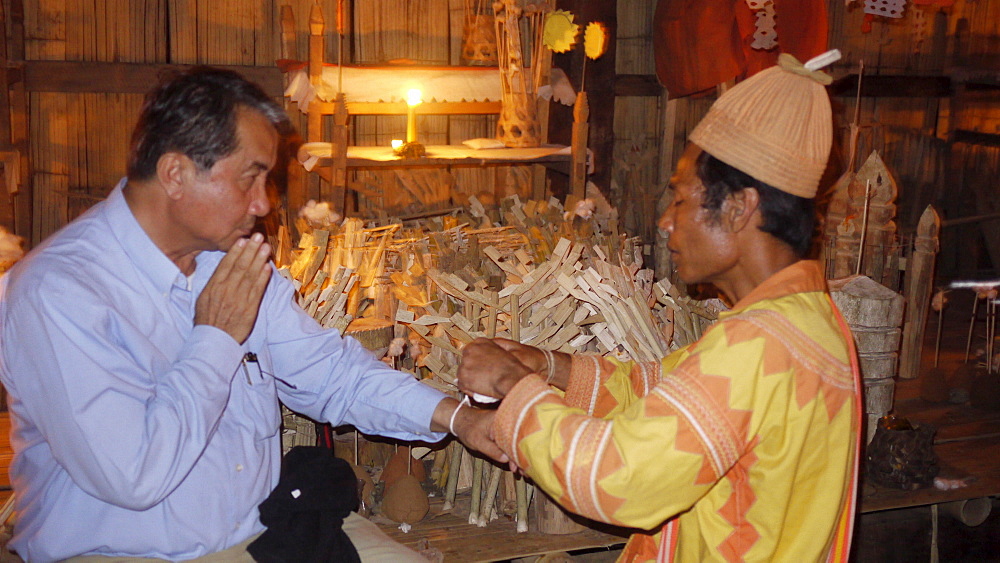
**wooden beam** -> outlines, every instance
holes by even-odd
[[[18,174],[21,185],[18,192],[10,197],[10,202],[14,233],[28,242],[29,247],[36,241],[32,241],[32,163],[29,156],[28,96],[19,72],[15,67],[6,77],[8,81],[6,85],[7,105],[1,106],[2,110],[9,112],[9,141],[5,140],[17,151],[20,158]],[[10,0],[4,4],[7,11],[0,20],[8,22],[4,35],[6,64],[19,65],[24,59],[25,53],[24,49],[25,37],[23,0]]]
[[[484,114],[499,114],[501,109],[501,102],[424,102],[415,107],[415,114],[420,115],[461,115]],[[347,110],[350,115],[406,115],[408,110],[406,102],[347,102]],[[324,115],[333,115],[336,110],[335,103],[316,103],[312,104]]]
[[[658,97],[664,94],[664,89],[655,74],[648,75],[630,74],[619,74],[615,76],[614,91],[615,96]]]
[[[954,143],[960,142],[975,145],[1000,147],[1000,134],[992,133],[987,133],[959,129],[952,131],[951,140]]]
[[[4,32],[0,38],[0,108],[4,108],[0,113],[0,149],[10,147],[12,140],[11,131],[9,87],[11,82],[9,78],[13,69],[11,70],[7,52],[6,26],[4,26]],[[6,14],[3,2],[0,2],[0,21],[6,21]]]
[[[861,97],[917,97],[921,98],[932,97],[952,97],[952,79],[947,76],[927,76],[893,75],[871,76],[865,75],[862,81],[861,90]],[[849,74],[833,82],[828,88],[831,96],[852,97],[857,94],[858,74]]]
[[[89,93],[145,93],[156,83],[161,72],[171,70],[184,70],[197,65],[116,63],[32,60],[23,62],[23,78],[26,90],[30,92]],[[238,72],[247,79],[260,85],[268,95],[277,98],[283,96],[282,72],[276,67],[219,65],[218,67]]]

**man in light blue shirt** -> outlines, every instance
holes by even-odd
[[[353,425],[363,432],[410,440],[440,440],[450,425],[464,443],[504,460],[487,435],[484,412],[468,408],[377,360],[352,339],[322,328],[293,302],[293,286],[272,268],[269,245],[251,229],[270,208],[265,192],[266,176],[275,164],[279,138],[289,127],[284,111],[255,86],[234,73],[202,68],[177,75],[150,93],[134,134],[128,174],[105,200],[38,246],[0,282],[0,377],[9,392],[15,455],[10,471],[19,515],[10,548],[30,562],[94,555],[188,560],[240,546],[263,531],[257,507],[277,484],[280,464],[279,399],[291,409],[320,421]],[[244,371],[242,360],[250,352],[259,363]]]

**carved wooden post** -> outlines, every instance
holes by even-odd
[[[580,199],[585,199],[587,168],[587,147],[589,128],[589,105],[586,92],[582,91],[578,93],[574,107],[574,120],[572,129],[571,168],[571,193]]]
[[[939,216],[932,206],[928,206],[922,215],[917,227],[913,254],[908,263],[904,293],[906,300],[906,312],[903,330],[899,377],[905,379],[912,379],[918,377],[922,344],[933,288],[934,267],[939,247],[939,235],[941,224]]]
[[[347,185],[347,151],[349,143],[348,121],[349,117],[345,95],[342,91],[337,94],[335,101],[334,124],[332,133],[331,184],[331,197],[333,204],[342,215],[346,217],[348,213],[346,201]]]
[[[309,40],[309,53],[308,70],[310,83],[316,91],[321,90],[322,72],[324,57],[324,37],[325,21],[321,6],[317,4],[313,4],[310,11],[309,22],[310,35]],[[308,113],[307,131],[306,140],[310,142],[321,141],[321,125],[322,115],[318,107],[322,102],[317,96],[312,100]]]
[[[291,60],[298,60],[297,52],[296,33],[295,21],[292,6],[287,4],[281,6],[280,16],[282,41],[281,46],[281,53],[283,58]]]
[[[305,171],[294,155],[290,155],[286,167],[286,197],[284,213],[284,225],[294,225],[297,212],[305,202]],[[281,57],[288,60],[299,60],[296,39],[296,28],[294,14],[291,6],[286,4],[281,7]],[[289,245],[289,232],[285,228],[284,235],[279,228],[279,244],[275,254],[278,264],[290,264]],[[296,102],[289,102],[290,106],[289,113],[294,115]],[[285,86],[290,80],[290,75],[286,73]]]

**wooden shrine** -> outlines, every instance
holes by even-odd
[[[455,167],[505,167],[521,188],[514,193],[544,197],[545,176],[514,165],[540,164],[566,172],[586,169],[586,135],[575,137],[573,146],[545,145],[540,124],[516,116],[537,116],[534,86],[548,82],[548,73],[544,66],[550,59],[540,42],[540,30],[529,44],[534,50],[531,59],[539,62],[534,69],[520,67],[522,44],[516,31],[522,18],[528,20],[530,29],[539,29],[546,3],[527,15],[506,6],[497,6],[497,34],[503,61],[514,61],[513,67],[459,66],[439,67],[330,65],[323,58],[326,22],[320,4],[313,4],[309,16],[309,58],[305,64],[297,62],[293,42],[287,41],[284,68],[289,85],[285,92],[307,116],[304,140],[295,157],[307,172],[318,174],[330,187],[323,195],[342,213],[350,190],[371,201],[364,211],[400,210],[397,194],[408,194],[408,200],[430,211],[445,209],[464,204],[472,193],[460,194],[450,170]],[[496,131],[481,131],[478,137],[443,145],[420,145],[416,153],[403,154],[388,146],[355,146],[350,143],[349,123],[353,116],[407,116],[406,143],[417,141],[416,120],[427,116],[494,116]],[[309,199],[302,171],[290,170],[287,201],[289,210],[299,209]],[[368,175],[349,180],[348,170],[391,171],[398,181],[387,184]],[[402,95],[405,84],[424,87],[424,100],[410,104]],[[283,36],[295,36],[295,20],[289,6],[282,13]],[[380,89],[371,84],[398,84]],[[524,91],[525,85],[532,87],[531,96]],[[503,198],[504,193],[490,194]]]

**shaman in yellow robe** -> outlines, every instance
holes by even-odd
[[[651,531],[632,535],[619,561],[803,561],[846,560],[853,520],[860,421],[858,381],[849,332],[829,298],[820,268],[815,261],[799,261],[772,276],[723,315],[700,340],[656,363],[622,363],[596,356],[574,356],[565,398],[532,373],[520,381],[504,399],[494,423],[497,441],[519,467],[566,508],[594,520]]]

